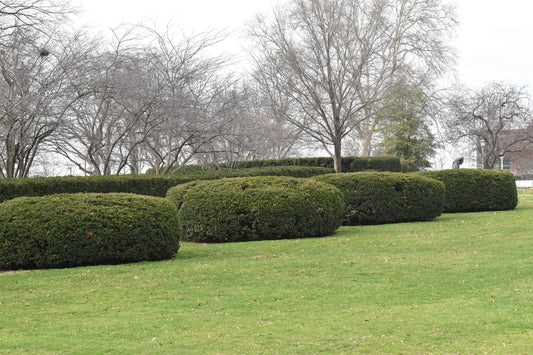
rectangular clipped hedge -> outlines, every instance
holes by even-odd
[[[0,202],[23,196],[41,196],[62,193],[93,192],[101,193],[114,192],[121,192],[160,197],[164,197],[170,187],[196,180],[213,180],[227,177],[254,176],[276,176],[309,177],[333,172],[332,169],[317,167],[274,167],[247,169],[206,171],[184,174],[159,176],[155,175],[130,175],[63,177],[35,178],[0,179]]]
[[[402,170],[400,159],[395,157],[341,157],[342,172],[355,172],[369,170],[381,171],[398,172]],[[267,160],[257,160],[236,162],[236,168],[240,169],[245,168],[272,166],[314,166],[332,168],[334,167],[333,158],[329,157],[318,157],[314,158],[291,158]]]

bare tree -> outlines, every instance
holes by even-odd
[[[27,177],[36,156],[62,123],[67,109],[78,97],[76,93],[70,90],[67,69],[71,63],[70,53],[58,41],[30,28],[17,28],[10,36],[4,39],[4,45],[0,52],[1,87],[0,96],[0,174],[4,177]]]
[[[74,12],[68,0],[57,1],[49,0],[2,0],[0,3],[0,38],[11,35],[15,30],[23,28],[37,30],[41,32],[45,32],[53,29],[58,22],[65,20],[68,16]]]
[[[123,33],[114,32],[115,40],[111,49],[99,47],[95,41],[85,40],[86,55],[80,59],[81,63],[78,71],[71,73],[71,78],[80,98],[69,109],[68,121],[61,128],[61,132],[56,141],[56,151],[86,174],[93,175],[106,175],[122,173],[128,165],[133,173],[139,173],[139,145],[145,141],[149,131],[158,123],[156,107],[159,103],[158,88],[149,70],[142,50],[137,47],[134,33],[129,30]]]
[[[195,35],[176,34],[170,27],[163,32],[147,28],[147,36],[153,40],[148,48],[149,60],[148,66],[158,84],[161,104],[159,108],[160,124],[150,132],[143,145],[144,157],[159,175],[178,169],[199,154],[205,154],[212,151],[214,141],[221,136],[227,121],[233,117],[227,113],[232,109],[233,101],[232,97],[227,95],[227,87],[232,85],[232,78],[219,75],[225,61],[224,57],[214,58],[206,53],[224,38],[224,33],[207,33]]]
[[[340,161],[343,139],[355,129],[362,138],[362,153],[367,154],[372,135],[378,124],[372,120],[379,106],[398,76],[411,76],[415,74],[418,82],[425,82],[430,75],[443,69],[449,62],[450,58],[442,37],[453,25],[453,8],[442,4],[440,0],[423,1],[419,0],[380,0],[366,1],[344,0],[297,0],[292,4],[274,11],[273,20],[259,16],[251,27],[251,35],[256,40],[258,49],[255,57],[257,65],[256,79],[261,83],[273,102],[288,107],[283,117],[322,145],[334,159],[336,171],[340,171]]]
[[[114,30],[114,42],[108,47],[95,45],[80,61],[84,69],[71,73],[73,85],[83,97],[70,107],[67,124],[63,125],[56,141],[56,151],[86,174],[103,175],[124,173],[129,168],[130,173],[139,173],[145,165],[155,168],[156,173],[166,173],[187,163],[197,155],[208,153],[216,147],[212,144],[224,134],[224,128],[234,117],[235,98],[228,94],[233,84],[231,77],[219,75],[224,60],[211,58],[205,52],[222,39],[221,34],[203,34],[195,36],[175,35],[170,27],[164,32],[142,26]]]
[[[533,126],[529,95],[526,87],[496,82],[492,82],[477,90],[473,90],[462,87],[449,99],[448,106],[449,110],[445,125],[448,139],[454,144],[463,140],[471,142],[478,152],[482,152],[482,167],[491,169],[499,159],[507,153],[521,152],[527,148],[531,148],[533,143]]]
[[[211,159],[204,157],[204,162],[216,163],[222,163],[232,166],[237,161],[251,159],[278,159],[286,157],[290,152],[295,152],[299,145],[299,129],[283,120],[257,86],[252,83],[233,85],[226,93],[228,110],[224,113],[227,123],[224,127],[222,136],[215,140]]]
[[[385,32],[380,39],[381,43],[380,54],[371,60],[377,59],[375,65],[369,65],[365,67],[363,84],[360,93],[362,101],[366,101],[368,97],[382,97],[376,104],[367,105],[363,111],[362,124],[356,127],[358,135],[361,139],[360,156],[370,156],[374,145],[374,133],[379,130],[382,109],[389,112],[390,108],[384,102],[389,101],[388,96],[392,95],[396,99],[402,95],[408,99],[412,95],[423,90],[429,97],[434,89],[434,83],[438,77],[451,67],[454,62],[455,52],[448,42],[456,26],[454,6],[440,0],[423,1],[417,0],[390,1],[386,7],[387,25]],[[412,90],[395,91],[396,87],[405,87],[406,81]],[[371,78],[382,78],[377,81]]]

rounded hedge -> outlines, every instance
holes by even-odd
[[[510,210],[516,208],[518,201],[518,197],[515,179],[513,174],[507,171],[503,170],[469,169],[452,169],[448,170],[420,172],[416,174],[438,180],[444,183],[446,187],[446,198],[444,212],[452,213],[459,212],[470,212],[500,210]]]
[[[188,193],[191,188],[197,185],[209,182],[208,180],[198,180],[192,181],[187,183],[178,185],[171,188],[167,191],[166,198],[174,203],[178,210],[180,209],[183,203],[184,196]]]
[[[343,209],[342,193],[333,186],[312,180],[286,177],[250,177],[198,182],[174,188],[168,195],[180,208],[178,213],[182,230],[182,240],[201,242],[227,242],[324,236],[333,233],[341,224]]]
[[[102,264],[111,264],[170,259],[176,254],[179,248],[179,225],[177,217],[177,210],[174,204],[163,198],[117,193],[109,194],[62,194],[39,197],[23,197],[4,202],[0,206],[0,269],[5,270],[43,268],[55,268]]]
[[[379,224],[388,223],[432,220],[441,214],[445,197],[445,187],[441,182],[415,175],[400,173],[372,172],[361,172],[357,173],[331,174],[314,177],[316,180],[334,185],[344,193],[345,209],[343,224],[348,225]]]

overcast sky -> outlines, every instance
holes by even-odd
[[[460,25],[458,29],[455,45],[459,53],[457,70],[458,80],[470,86],[476,87],[492,80],[528,85],[532,90],[533,84],[533,21],[530,17],[533,13],[533,0],[462,0],[457,2]],[[226,50],[245,59],[245,53],[238,53],[242,46],[243,39],[239,37],[244,26],[257,12],[270,10],[276,0],[94,0],[73,0],[80,6],[82,11],[80,15],[82,22],[103,29],[116,26],[122,23],[155,22],[164,26],[170,21],[188,31],[196,33],[208,30],[226,29],[234,32],[234,37],[226,42]]]

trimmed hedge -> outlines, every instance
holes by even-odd
[[[518,201],[518,197],[515,179],[512,173],[504,170],[468,169],[452,169],[448,170],[420,172],[416,174],[438,180],[444,183],[446,187],[446,199],[444,211],[449,213],[462,212],[470,212],[500,210],[510,210],[516,208]]]
[[[342,172],[353,172],[369,170],[380,171],[400,172],[402,168],[400,159],[395,157],[341,157],[341,166]],[[242,161],[236,163],[236,168],[246,168],[270,166],[315,166],[333,168],[334,166],[333,159],[330,157],[319,157],[315,158],[290,158],[270,160],[262,160]]]
[[[182,184],[172,187],[167,191],[166,198],[173,202],[179,210],[182,206],[184,197],[189,191],[193,186],[200,185],[204,183],[209,182],[209,180],[197,180]]]
[[[343,225],[353,225],[376,224],[432,220],[441,214],[445,197],[445,187],[441,182],[415,175],[400,173],[372,172],[361,172],[357,173],[333,174],[318,176],[313,179],[334,185],[342,191],[344,195],[345,209],[343,221]]]
[[[0,270],[47,268],[57,268],[101,264],[112,264],[170,259],[179,251],[179,225],[176,206],[167,199],[129,194],[81,194],[62,194],[40,197],[21,197],[0,204]]]
[[[333,233],[341,224],[343,209],[342,193],[333,186],[309,179],[300,179],[288,177],[249,177],[197,182],[188,185],[185,189],[178,187],[170,190],[168,195],[180,208],[178,213],[182,230],[182,240],[201,242],[227,242],[324,236]],[[181,191],[173,195],[174,189]]]
[[[333,172],[332,169],[317,167],[267,167],[250,169],[209,171],[186,174],[157,176],[151,175],[129,175],[73,177],[28,178],[14,179],[0,179],[0,202],[23,196],[40,196],[63,193],[76,193],[80,192],[99,193],[117,192],[132,193],[151,196],[164,197],[170,187],[196,180],[213,180],[228,177],[251,176],[280,176],[309,177]]]

